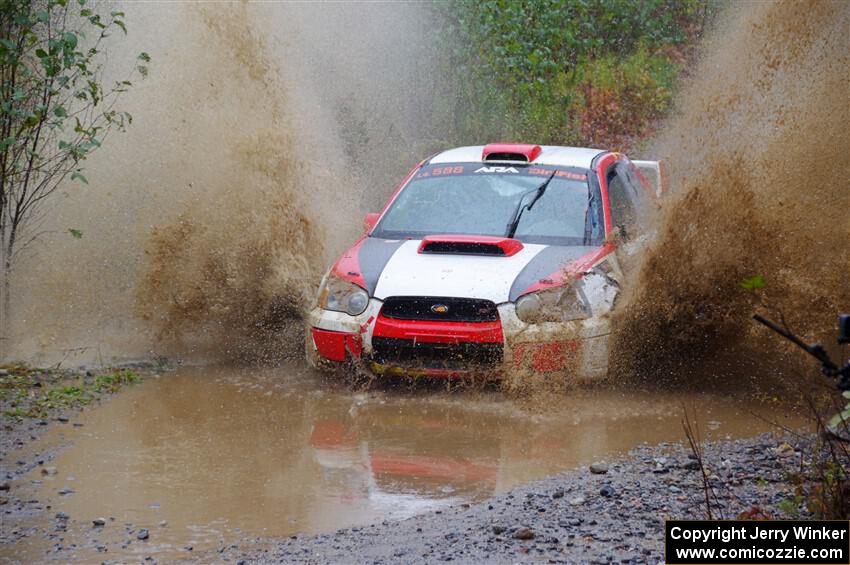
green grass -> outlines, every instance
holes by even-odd
[[[29,411],[24,409],[20,407],[16,407],[15,409],[3,411],[4,416],[12,418],[17,418],[32,417]]]
[[[105,392],[114,392],[126,384],[135,384],[141,381],[140,377],[132,371],[128,370],[124,370],[114,372],[110,374],[98,376],[92,388],[96,392],[100,393]]]
[[[9,402],[10,408],[2,412],[3,416],[17,419],[28,418],[44,418],[50,410],[75,408],[87,405],[102,395],[116,392],[124,386],[141,382],[140,376],[130,370],[119,370],[97,376],[92,380],[88,380],[80,373],[64,379],[61,386],[45,387],[42,381],[38,387],[36,376],[40,371],[16,367],[16,372],[0,378],[0,401]]]

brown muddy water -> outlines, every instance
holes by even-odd
[[[556,401],[557,407],[540,412],[493,392],[375,391],[359,394],[330,383],[299,364],[272,370],[220,368],[185,368],[128,389],[100,406],[87,409],[74,420],[83,427],[57,426],[28,449],[55,452],[56,476],[43,476],[38,469],[23,478],[20,495],[52,507],[44,517],[22,526],[41,530],[16,544],[0,548],[0,561],[78,560],[85,562],[144,558],[171,559],[219,548],[247,536],[285,536],[326,531],[389,519],[398,519],[451,505],[476,501],[557,472],[617,456],[638,445],[684,440],[681,423],[684,406],[696,411],[705,440],[744,437],[775,428],[765,420],[796,428],[804,422],[786,409],[741,394],[737,400],[729,395],[577,391]],[[51,539],[53,516],[60,511],[70,515],[68,531]],[[71,552],[51,553],[62,534],[64,547],[77,546]],[[135,531],[148,527],[151,539],[138,542]],[[105,517],[106,527],[93,529],[92,519]],[[62,496],[57,493],[67,487],[75,493]],[[108,552],[98,553],[98,544],[107,544]]]

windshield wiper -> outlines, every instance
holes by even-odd
[[[555,175],[556,171],[553,171],[545,181],[540,186],[525,193],[520,198],[518,206],[513,215],[511,221],[508,225],[508,229],[506,237],[513,238],[517,229],[523,213],[528,210],[529,212],[535,203],[543,196],[550,182]],[[523,205],[526,195],[536,192],[534,197],[528,205]]]

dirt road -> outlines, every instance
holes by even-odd
[[[9,491],[3,492],[0,561],[29,562],[42,559],[100,561],[170,560],[214,552],[258,538],[276,539],[348,529],[335,537],[319,537],[298,549],[324,547],[335,539],[378,558],[381,544],[372,548],[369,524],[393,524],[377,530],[396,537],[414,524],[440,537],[512,555],[514,541],[494,543],[481,528],[499,518],[499,528],[526,525],[535,529],[535,544],[564,545],[570,532],[555,532],[549,509],[605,537],[603,515],[632,511],[636,520],[658,520],[662,512],[697,512],[693,472],[681,468],[684,455],[666,456],[667,446],[649,448],[610,467],[608,474],[590,477],[586,471],[544,479],[557,473],[619,458],[636,447],[684,440],[680,422],[684,405],[695,410],[705,437],[716,440],[746,437],[775,428],[764,421],[775,417],[786,427],[800,427],[804,420],[747,396],[731,401],[727,395],[582,391],[529,404],[491,391],[454,392],[389,388],[356,393],[297,364],[271,370],[192,368],[147,376],[142,383],[127,385],[106,400],[92,402],[82,411],[52,411],[47,418],[6,419],[19,445],[0,462]],[[752,443],[731,444],[717,464],[741,473],[741,484],[752,489],[754,477],[765,476],[760,457],[771,441],[757,440],[764,444],[748,464]],[[653,505],[633,506],[643,486],[653,489]],[[609,481],[617,496],[599,497],[598,490]],[[598,538],[599,551],[613,551],[615,545]],[[644,529],[646,539],[658,541],[652,528]],[[342,554],[328,553],[328,560],[341,560]],[[472,553],[468,556],[485,560],[484,553]],[[416,556],[428,552],[410,546]],[[585,501],[570,505],[579,494]],[[414,522],[396,522],[420,515]],[[278,552],[289,546],[272,544]]]

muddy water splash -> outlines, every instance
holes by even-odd
[[[284,350],[292,319],[297,319],[321,267],[322,251],[318,232],[305,211],[305,202],[299,191],[307,182],[288,128],[279,81],[266,55],[266,47],[251,27],[244,7],[226,12],[200,10],[206,36],[201,38],[203,45],[218,37],[220,53],[216,76],[224,77],[219,95],[245,103],[236,106],[238,129],[223,119],[215,130],[202,132],[228,141],[226,160],[204,192],[203,198],[188,204],[176,220],[154,230],[147,249],[148,268],[137,294],[138,315],[155,325],[159,341],[185,351],[188,338],[191,345],[214,348],[230,357],[268,357]]]
[[[121,104],[136,118],[128,134],[113,137],[86,164],[89,186],[70,186],[50,216],[44,243],[18,271],[12,355],[36,363],[88,363],[144,356],[153,351],[184,357],[264,357],[300,347],[286,330],[299,313],[325,265],[357,236],[364,212],[371,211],[392,191],[393,183],[426,151],[414,142],[418,123],[428,116],[430,43],[421,26],[422,5],[393,5],[171,4],[152,9],[147,4],[125,3],[131,33],[113,46],[109,57],[116,67],[139,51],[150,51],[154,61],[150,78],[134,86]],[[69,226],[85,233],[81,241],[67,236]]]
[[[775,316],[782,311],[790,327],[807,338],[834,342],[835,315],[850,306],[850,196],[850,152],[848,102],[850,5],[845,2],[744,3],[731,10],[684,91],[675,116],[657,141],[654,153],[666,161],[671,192],[666,195],[653,247],[639,266],[640,284],[630,298],[616,351],[620,370],[667,381],[674,376],[736,375],[753,374],[745,361],[752,358],[762,369],[784,365],[783,356],[803,361],[801,354],[786,347],[748,319],[756,307]],[[758,274],[765,276],[768,285],[760,297],[741,289],[740,280]]]
[[[290,7],[242,8],[234,10],[218,8],[201,10],[207,34],[228,51],[210,74],[222,78],[225,90],[236,90],[248,106],[238,105],[239,118],[228,167],[205,192],[203,202],[192,202],[173,223],[156,229],[148,247],[148,269],[138,295],[138,311],[157,328],[159,341],[182,353],[188,346],[215,351],[217,357],[271,361],[302,353],[301,315],[312,299],[326,262],[354,239],[365,208],[386,197],[404,169],[415,161],[406,142],[419,114],[405,115],[404,106],[387,100],[408,100],[394,91],[411,72],[397,72],[419,53],[420,32],[406,33],[407,46],[391,57],[384,55],[411,23],[418,8],[371,9]],[[383,109],[365,105],[367,100],[387,106]],[[262,21],[274,22],[275,29],[264,29]],[[427,100],[428,92],[419,89],[418,96]]]

